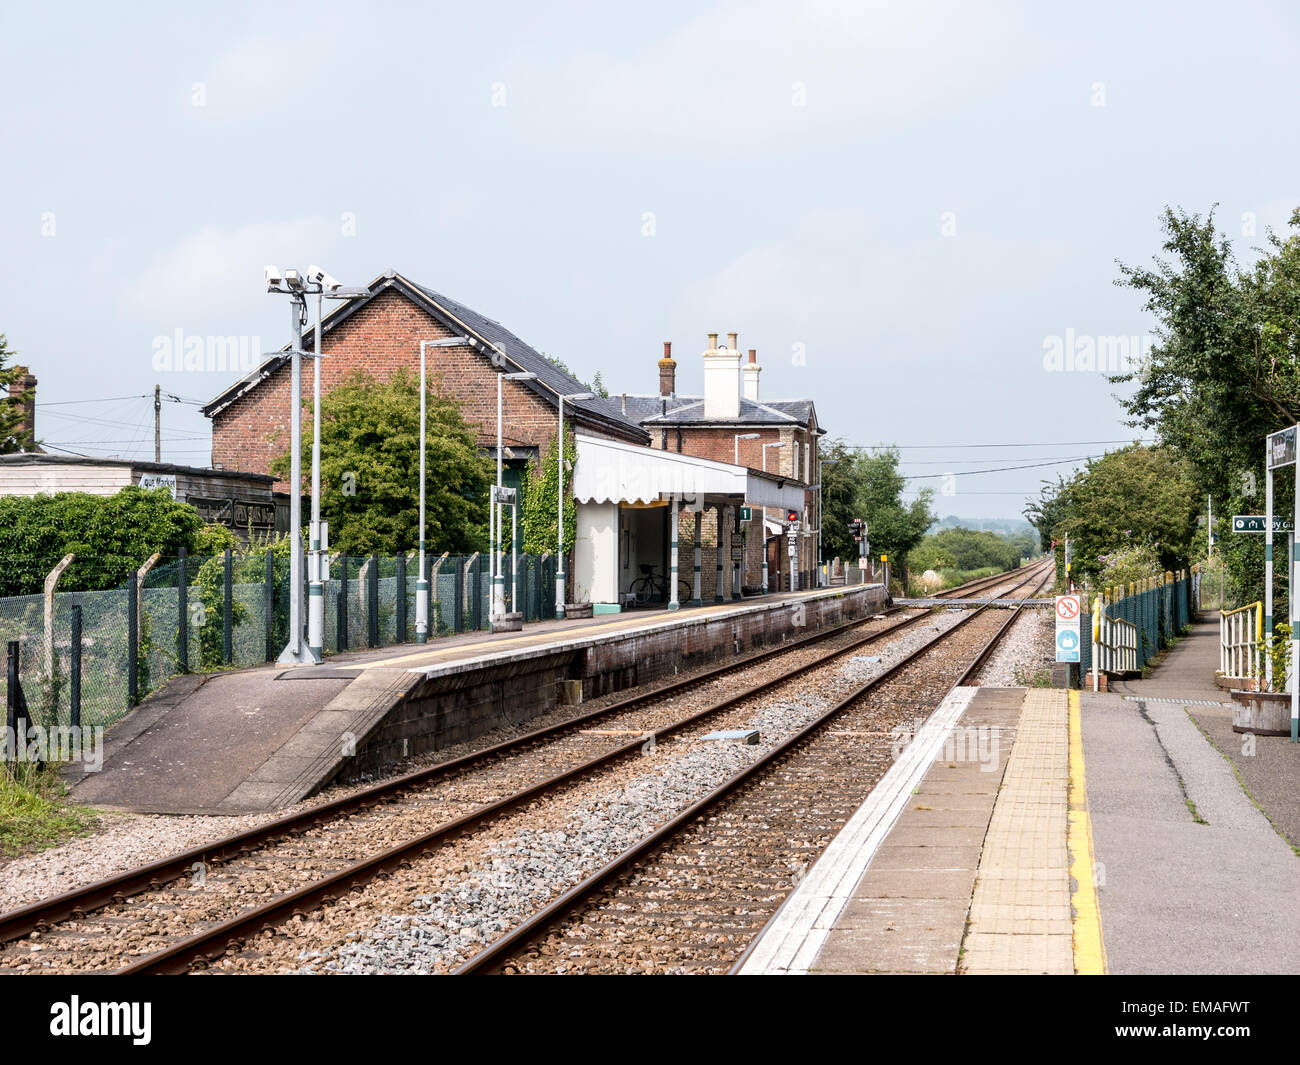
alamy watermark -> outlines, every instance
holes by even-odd
[[[104,730],[103,726],[28,726],[21,742],[17,731],[13,726],[5,725],[0,731],[0,762],[21,763],[81,763],[87,772],[100,772],[103,766]]]
[[[170,335],[157,335],[152,342],[152,367],[156,373],[189,372],[236,372],[247,374],[262,364],[261,338],[257,336],[245,336],[188,335],[179,327]]]
[[[945,738],[941,754],[942,759],[951,763],[978,763],[982,772],[995,772],[999,766],[999,729],[988,726],[954,726]],[[895,761],[916,737],[926,720],[916,716],[910,724],[900,724],[891,729],[889,734],[892,741],[891,754]]]
[[[1097,373],[1111,375],[1140,374],[1150,362],[1152,352],[1158,340],[1150,335],[1137,336],[1076,334],[1073,328],[1066,328],[1064,335],[1047,335],[1043,341],[1043,369],[1051,373]]]

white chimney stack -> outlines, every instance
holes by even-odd
[[[745,399],[755,402],[759,402],[759,376],[762,368],[756,363],[756,349],[749,349],[748,356],[748,362],[743,368],[743,394]]]
[[[732,346],[719,346],[717,342],[718,334],[709,334],[709,348],[704,354],[704,413],[707,420],[734,420],[740,416],[740,354],[735,345],[736,334],[730,334]]]

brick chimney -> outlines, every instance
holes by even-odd
[[[743,390],[744,398],[755,402],[759,402],[759,376],[762,368],[756,363],[756,349],[749,349],[747,364],[742,368],[743,380]]]
[[[19,407],[20,419],[14,429],[14,437],[22,451],[35,451],[35,394],[37,380],[24,365],[14,367],[18,375],[10,386],[10,401]]]
[[[671,355],[671,341],[664,341],[663,356],[658,364],[659,370],[659,387],[661,396],[671,396],[675,394],[675,372],[676,364]]]
[[[740,354],[735,345],[737,334],[728,334],[733,345],[719,347],[716,333],[710,333],[709,338],[710,347],[704,354],[704,413],[707,420],[733,420],[739,417],[740,377]]]

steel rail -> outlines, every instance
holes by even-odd
[[[560,921],[579,905],[633,865],[660,844],[743,785],[758,777],[762,771],[809,738],[864,695],[885,682],[988,609],[982,605],[875,678],[858,686],[833,706],[796,733],[626,850],[578,884],[573,886],[521,924],[503,935],[454,970],[453,975],[482,974]],[[1039,577],[1035,571],[1003,594],[1010,594]],[[1000,637],[1005,625],[994,635],[994,641]]]
[[[558,734],[639,707],[725,675],[840,635],[875,619],[864,617],[822,630],[736,662],[729,662],[691,677],[676,679],[602,707],[431,766],[396,777],[310,808],[152,862],[5,913],[0,913],[0,945],[22,937],[33,931],[42,931],[65,919],[81,917],[116,902],[165,885],[188,874],[195,863],[216,865],[242,856],[266,844],[299,835],[345,815],[393,801],[412,789],[420,788]],[[892,607],[883,612],[887,616],[912,608],[922,611],[916,618],[929,615],[925,608]]]
[[[980,652],[972,663],[949,689],[945,696],[956,688],[965,684],[982,666],[1014,620],[1027,603],[1053,576],[1050,568],[1030,595],[1011,611],[1008,619],[998,629]],[[783,902],[754,936],[741,954],[728,970],[728,975],[738,975],[746,961],[762,939],[777,921],[785,903]]]
[[[858,638],[828,655],[732,694],[666,726],[647,730],[636,738],[408,840],[238,914],[115,971],[119,975],[184,972],[197,961],[213,957],[230,946],[322,903],[331,902],[390,870],[410,863],[419,855],[483,823],[495,819],[553,789],[641,751],[649,740],[659,741],[824,665],[827,657],[840,657],[931,616],[927,611]],[[862,624],[858,621],[836,631]]]

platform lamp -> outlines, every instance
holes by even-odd
[[[277,266],[269,265],[264,268],[267,292],[290,294],[292,315],[291,372],[291,464],[290,523],[291,556],[290,563],[290,612],[288,641],[277,660],[279,664],[314,664],[321,661],[321,649],[312,646],[310,635],[305,641],[302,567],[301,492],[301,405],[302,330],[307,318],[306,295],[325,293],[325,277],[334,287],[329,291],[330,297],[349,298],[369,293],[367,289],[346,289],[314,266],[306,279],[296,270],[280,271]],[[313,515],[318,513],[319,454],[317,445],[313,447]],[[319,358],[319,329],[316,354]],[[317,531],[313,527],[313,541]]]
[[[762,533],[763,541],[762,570],[761,577],[764,593],[769,592],[769,569],[766,544],[766,508],[765,505],[762,509]],[[784,440],[762,444],[762,471],[767,472],[766,457],[767,448],[780,448],[786,446]]]
[[[564,433],[563,410],[565,401],[581,401],[595,398],[595,393],[587,391],[567,395],[559,394],[559,420],[557,462],[558,478],[558,530],[557,534],[558,554],[558,566],[556,576],[556,594],[555,617],[560,620],[565,616],[564,605],[566,582],[563,516],[564,510],[563,503],[565,491],[564,464]]]
[[[745,440],[758,439],[760,434],[756,433],[746,433],[744,434],[735,434],[734,439],[734,465],[739,465],[739,441],[743,439]]]
[[[429,585],[426,572],[426,354],[427,348],[444,348],[470,345],[469,337],[457,336],[432,341],[420,341],[420,360],[419,471],[418,553],[416,595],[416,630],[418,643],[427,643],[429,626]]]
[[[503,520],[501,504],[497,503],[494,507],[496,530],[495,538],[492,543],[493,571],[493,594],[491,615],[495,619],[505,613],[504,580],[500,556],[500,545],[503,538]],[[524,371],[511,373],[497,372],[497,475],[496,486],[498,491],[503,488],[503,444],[502,433],[503,411],[503,380],[517,381],[534,380],[537,375],[531,372]],[[504,353],[495,347],[500,363],[494,358],[494,364],[504,364]],[[514,591],[512,584],[512,608]],[[512,571],[512,582],[516,577]],[[518,501],[516,496],[516,513]]]

